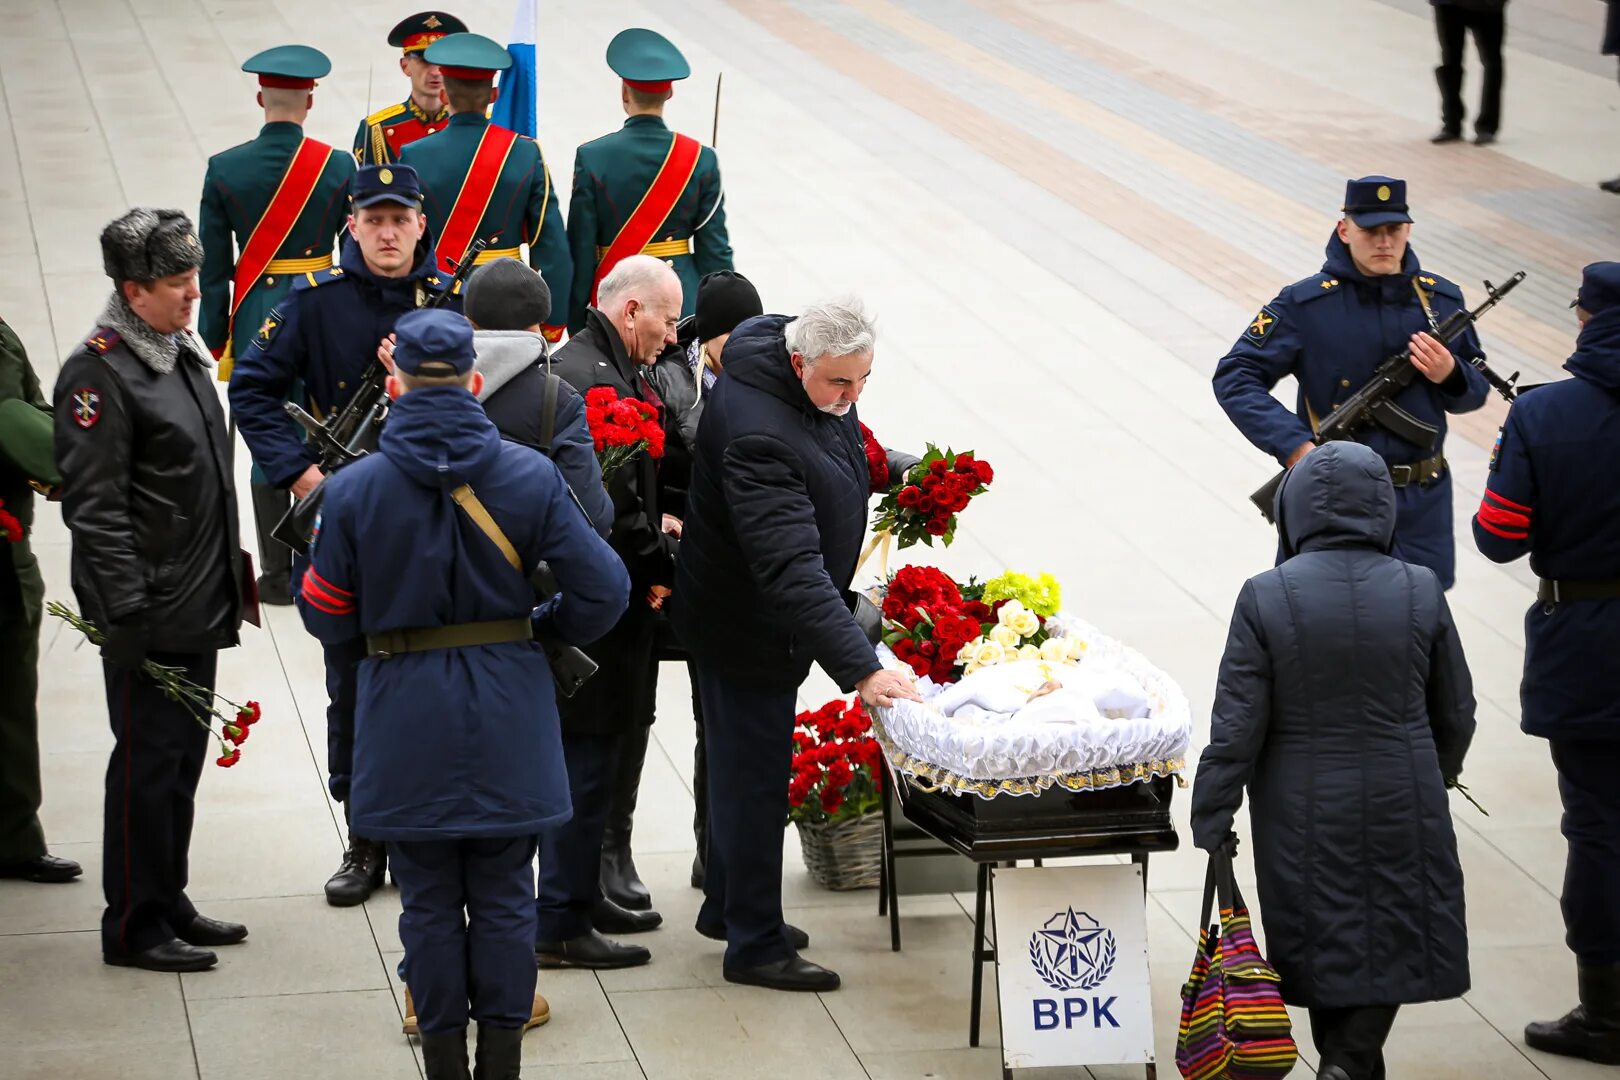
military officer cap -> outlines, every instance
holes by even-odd
[[[1369,229],[1392,223],[1411,223],[1405,181],[1384,176],[1375,175],[1347,181],[1343,212],[1358,226]]]
[[[325,54],[314,48],[301,45],[284,45],[261,51],[243,63],[241,70],[258,76],[259,86],[286,89],[312,89],[317,79],[325,77],[331,71],[331,62]]]
[[[420,208],[423,196],[418,174],[412,166],[398,164],[365,166],[358,169],[351,183],[351,203],[356,208],[363,208],[384,202],[393,202],[412,208]]]
[[[439,67],[444,77],[466,80],[491,80],[497,73],[511,67],[511,55],[505,47],[485,36],[471,33],[458,33],[444,37],[430,45],[422,55],[424,60]]]
[[[476,355],[471,324],[461,314],[439,309],[424,308],[408,312],[397,321],[394,331],[396,342],[392,358],[396,369],[411,375],[462,375],[473,369]]]
[[[448,35],[466,32],[468,28],[462,20],[443,11],[427,11],[412,15],[401,21],[393,28],[388,37],[388,44],[402,49],[406,55],[421,52],[440,39]]]
[[[1594,315],[1620,304],[1620,262],[1606,261],[1589,264],[1582,271],[1582,281],[1577,296],[1570,306],[1578,307],[1590,315]]]
[[[172,209],[134,208],[104,227],[100,239],[105,272],[115,282],[133,281],[145,283],[197,269],[203,262],[203,252],[192,222],[183,211]]]
[[[672,82],[688,78],[691,72],[690,65],[675,45],[659,33],[646,28],[629,28],[618,33],[609,44],[606,54],[607,63],[631,88],[648,93],[658,93],[670,90]]]

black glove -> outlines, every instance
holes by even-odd
[[[146,658],[147,646],[147,634],[145,624],[139,619],[131,619],[109,625],[106,630],[102,651],[103,658],[118,667],[137,672]]]

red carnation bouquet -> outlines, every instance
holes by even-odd
[[[803,824],[825,824],[853,819],[881,809],[881,791],[878,771],[882,757],[881,747],[870,734],[871,722],[859,700],[845,701],[837,698],[816,710],[798,713],[793,739],[792,776],[789,785],[789,820]]]
[[[897,571],[888,583],[882,605],[884,643],[920,677],[926,676],[941,685],[956,681],[961,674],[955,665],[962,647],[980,636],[986,623],[995,621],[994,610],[979,598],[981,591],[971,584],[965,589],[943,572],[928,566],[906,566]]]
[[[19,543],[24,539],[25,531],[18,518],[4,509],[4,500],[0,500],[0,533],[9,543]]]
[[[956,453],[948,449],[942,451],[930,442],[921,461],[888,488],[888,492],[880,502],[873,529],[892,532],[901,548],[920,542],[932,546],[935,536],[947,547],[954,538],[958,515],[972,499],[983,493],[994,479],[994,470],[988,462],[977,459],[972,451]]]
[[[664,454],[665,436],[656,408],[636,398],[620,398],[616,390],[606,386],[596,386],[587,392],[585,402],[587,420],[605,483],[620,468],[644,450],[655,460]]]

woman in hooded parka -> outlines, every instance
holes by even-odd
[[[1394,492],[1383,459],[1361,444],[1333,441],[1310,453],[1289,472],[1277,495],[1277,521],[1286,561],[1246,582],[1238,599],[1216,688],[1209,745],[1202,756],[1193,792],[1192,831],[1197,847],[1212,852],[1231,843],[1234,817],[1248,787],[1261,920],[1269,959],[1281,975],[1283,998],[1308,1010],[1324,1079],[1383,1080],[1382,1048],[1400,1004],[1458,997],[1470,988],[1463,883],[1445,785],[1458,776],[1474,729],[1474,701],[1467,665],[1440,583],[1432,571],[1390,557],[1395,517]]]

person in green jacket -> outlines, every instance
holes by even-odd
[[[489,123],[486,113],[495,96],[494,76],[511,65],[511,56],[503,46],[480,34],[460,33],[443,37],[427,47],[422,58],[440,68],[451,113],[446,129],[405,146],[398,161],[415,169],[424,193],[424,209],[442,270],[449,272],[475,239],[483,239],[488,247],[474,259],[479,265],[501,257],[521,258],[526,244],[528,265],[541,274],[553,296],[569,296],[573,269],[562,214],[541,149],[535,140]],[[549,341],[559,341],[564,327],[560,323],[543,325],[542,332]]]
[[[24,348],[13,329],[0,320],[0,524],[0,545],[10,550],[0,552],[0,877],[50,883],[67,882],[82,874],[78,863],[48,854],[38,812],[42,798],[39,763],[37,699],[39,644],[45,583],[27,537],[32,524],[35,488],[51,490],[62,482],[54,460],[52,414]]]
[[[330,73],[330,60],[316,49],[294,44],[265,50],[246,60],[241,70],[257,75],[265,122],[256,138],[210,157],[205,176],[198,221],[204,259],[200,274],[199,331],[220,366],[219,379],[228,381],[236,353],[244,350],[277,304],[300,278],[333,265],[334,240],[346,223],[348,186],[356,168],[351,154],[305,138],[302,126],[312,106],[314,81]],[[290,605],[291,550],[270,536],[290,504],[287,493],[270,485],[255,466],[251,486],[260,560],[259,594],[263,604]],[[236,296],[235,277],[253,272]]]
[[[621,103],[628,117],[621,129],[577,148],[567,229],[574,269],[572,292],[552,293],[568,297],[568,328],[571,334],[582,330],[598,281],[612,268],[602,261],[639,208],[649,209],[661,220],[648,222],[646,243],[620,255],[643,253],[662,259],[676,272],[683,288],[683,318],[694,313],[699,280],[715,271],[735,269],[726,224],[723,189],[716,152],[710,147],[691,145],[696,160],[681,157],[679,139],[663,122],[663,108],[673,94],[673,83],[690,76],[690,66],[675,45],[650,29],[629,28],[616,35],[607,49],[607,65],[622,78]],[[668,163],[673,173],[665,184],[654,184]],[[662,199],[656,208],[647,200]]]

